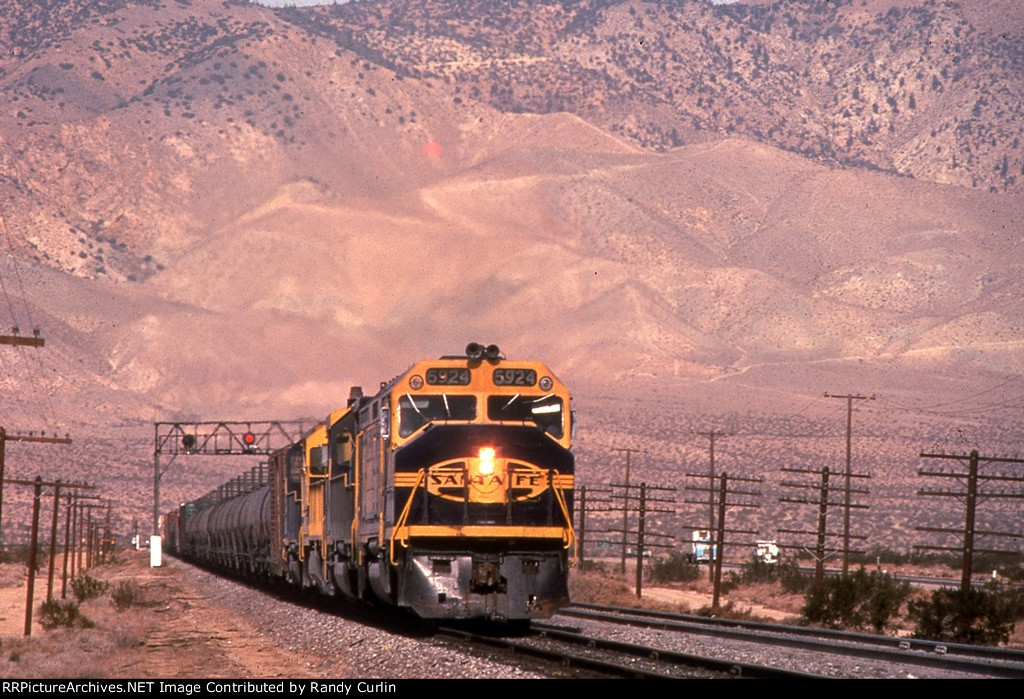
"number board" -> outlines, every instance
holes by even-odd
[[[430,385],[444,385],[465,386],[470,384],[471,380],[471,373],[469,369],[463,368],[431,368],[426,370],[426,382]]]
[[[493,384],[500,386],[534,386],[537,382],[537,374],[535,370],[529,369],[512,369],[500,368],[493,371]]]

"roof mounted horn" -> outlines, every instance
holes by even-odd
[[[478,361],[484,359],[491,361],[495,361],[501,359],[502,357],[500,348],[495,344],[485,346],[480,343],[472,342],[466,346],[466,357],[472,361]]]

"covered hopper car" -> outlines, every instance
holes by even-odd
[[[575,418],[568,390],[542,362],[507,360],[497,347],[470,343],[465,354],[418,362],[370,396],[353,387],[346,406],[333,412],[300,440],[270,456],[265,479],[255,479],[245,488],[222,489],[167,514],[164,519],[165,548],[183,558],[316,591],[406,609],[429,619],[481,619],[512,621],[546,617],[568,602],[567,574],[576,554],[573,521],[574,458],[571,449]]]

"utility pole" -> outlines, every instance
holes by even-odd
[[[760,484],[764,482],[764,478],[729,477],[724,471],[720,477],[718,487],[713,483],[708,486],[686,486],[687,490],[702,491],[709,488],[713,495],[717,494],[714,503],[718,508],[717,528],[712,532],[710,541],[711,557],[709,564],[713,586],[713,595],[712,610],[717,613],[719,604],[721,581],[721,572],[725,546],[740,543],[736,541],[726,541],[726,535],[739,534],[756,538],[759,532],[751,530],[726,529],[726,507],[759,508],[760,490],[744,490],[745,484]],[[688,477],[703,480],[703,474],[684,474]],[[703,504],[703,501],[691,500],[683,501],[695,504]]]
[[[75,505],[76,501],[75,497],[70,492],[66,497],[66,509],[65,524],[64,545],[62,567],[62,578],[61,599],[66,598],[66,590],[70,552],[71,538],[71,524],[75,515]]]
[[[34,482],[33,510],[31,530],[31,539],[29,551],[28,574],[24,631],[24,636],[31,636],[33,603],[37,553],[38,535],[40,513],[42,480],[38,475]]]
[[[646,483],[641,483],[638,516],[637,543],[637,550],[635,578],[635,590],[637,598],[641,598],[642,592],[643,562],[645,525],[646,519]]]
[[[17,334],[17,328],[14,328],[15,335],[0,335],[0,345],[26,346],[43,347],[45,342],[41,336],[39,329],[35,329],[31,338],[21,336]]]
[[[732,435],[726,432],[717,432],[712,430],[704,432],[698,431],[693,431],[692,434],[709,437],[709,453],[710,457],[708,478],[709,482],[708,493],[708,529],[709,533],[714,533],[716,529],[715,506],[715,441],[716,437],[727,437]],[[709,565],[709,580],[713,582],[714,576],[713,567]]]
[[[3,513],[3,495],[6,442],[10,441],[44,443],[71,444],[72,440],[67,436],[63,438],[29,435],[9,435],[4,427],[0,426],[0,551],[3,547],[2,517]]]
[[[643,482],[640,485],[636,553],[635,595],[639,599],[642,595],[642,585],[643,563],[646,552],[654,548],[666,548],[672,545],[664,540],[675,538],[647,530],[648,515],[674,514],[674,487],[650,486]],[[667,496],[672,493],[671,499]]]
[[[844,508],[843,543],[843,559],[842,574],[847,576],[849,567],[850,537],[851,483],[852,472],[851,467],[851,443],[852,421],[852,400],[875,400],[874,396],[865,396],[853,394],[838,395],[825,392],[824,397],[841,398],[847,400],[846,446],[845,489]]]
[[[817,525],[817,533],[815,553],[816,564],[815,569],[815,583],[821,583],[824,575],[825,544],[827,532],[827,521],[829,469],[825,467],[822,472],[819,496],[819,507]]]
[[[962,529],[934,527],[918,527],[917,531],[929,531],[962,536],[962,567],[961,590],[967,590],[970,586],[974,553],[985,553],[998,554],[1011,552],[991,549],[978,549],[975,544],[975,537],[989,537],[1015,538],[1019,536],[1018,532],[976,530],[976,507],[979,500],[998,499],[1024,499],[1024,493],[1018,492],[982,491],[981,486],[997,483],[1001,486],[1005,484],[1019,485],[1024,483],[1024,475],[981,474],[979,470],[980,463],[1024,464],[1024,459],[1003,457],[982,457],[977,450],[972,450],[969,455],[920,453],[920,458],[956,460],[962,464],[967,460],[967,472],[933,471],[920,470],[918,475],[953,479],[963,484],[965,490],[919,490],[918,495],[929,496],[954,497],[963,500],[965,504],[965,521]],[[918,545],[914,548],[949,551],[957,550],[951,547]]]
[[[10,479],[6,483],[10,485],[33,486],[33,503],[28,568],[28,578],[26,594],[26,604],[24,636],[31,635],[32,618],[39,538],[40,512],[43,487],[54,487],[57,494],[54,499],[53,528],[51,535],[49,583],[47,601],[52,600],[52,589],[55,537],[55,530],[57,519],[57,509],[59,505],[59,490],[61,486],[73,489],[94,489],[94,487],[83,483],[63,483],[59,480],[54,482],[43,481],[39,475],[34,480]]]
[[[579,544],[579,558],[582,563],[586,561],[586,547],[595,532],[588,527],[587,516],[595,513],[616,512],[611,502],[611,489],[581,486],[576,500],[577,504],[576,509],[579,519],[579,524],[577,528],[577,540]],[[606,545],[610,547],[614,545],[610,541],[599,539],[596,546]],[[597,534],[610,533],[606,530],[598,530]]]
[[[642,450],[630,448],[613,448],[613,451],[625,452],[626,456],[626,461],[625,480],[624,487],[625,491],[623,505],[623,516],[620,563],[620,573],[625,575],[626,569],[626,559],[627,543],[629,500],[631,453],[642,453]]]
[[[827,538],[839,536],[829,533],[827,529],[828,506],[838,507],[843,503],[830,500],[831,493],[839,491],[845,501],[849,492],[843,493],[844,487],[830,485],[830,470],[826,467],[819,471],[811,469],[784,467],[781,472],[812,475],[820,477],[820,484],[807,482],[784,480],[779,484],[783,487],[804,490],[811,494],[779,497],[779,502],[817,506],[817,525],[815,530],[804,530],[778,527],[779,534],[793,534],[805,537],[814,536],[813,554],[815,562],[815,582],[820,582],[824,575],[824,561],[838,552],[838,548],[827,546]],[[807,545],[794,544],[784,546],[809,552],[813,549]],[[852,509],[868,509],[867,505],[852,503],[847,506]],[[867,494],[869,490],[855,487],[852,492],[861,495]],[[862,539],[866,537],[853,535],[849,538]],[[854,473],[854,477],[866,478],[866,476]],[[848,545],[845,550],[850,553]]]

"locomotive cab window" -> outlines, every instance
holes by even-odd
[[[352,435],[343,432],[337,435],[334,440],[334,452],[332,477],[337,477],[343,475],[351,477],[351,471],[354,449],[354,439]]]
[[[318,446],[310,449],[309,460],[309,471],[310,475],[319,477],[328,475],[328,455],[326,446]]]
[[[429,422],[451,420],[473,420],[476,416],[476,397],[469,395],[411,395],[407,393],[399,399],[399,435],[405,438]]]
[[[286,461],[287,469],[287,490],[290,492],[298,492],[302,475],[305,469],[305,462],[303,452],[301,445],[295,445],[288,453]]]
[[[525,396],[518,393],[513,395],[497,395],[488,397],[487,414],[489,420],[496,421],[532,422],[554,438],[561,438],[563,434],[563,400],[554,394],[542,396]]]

